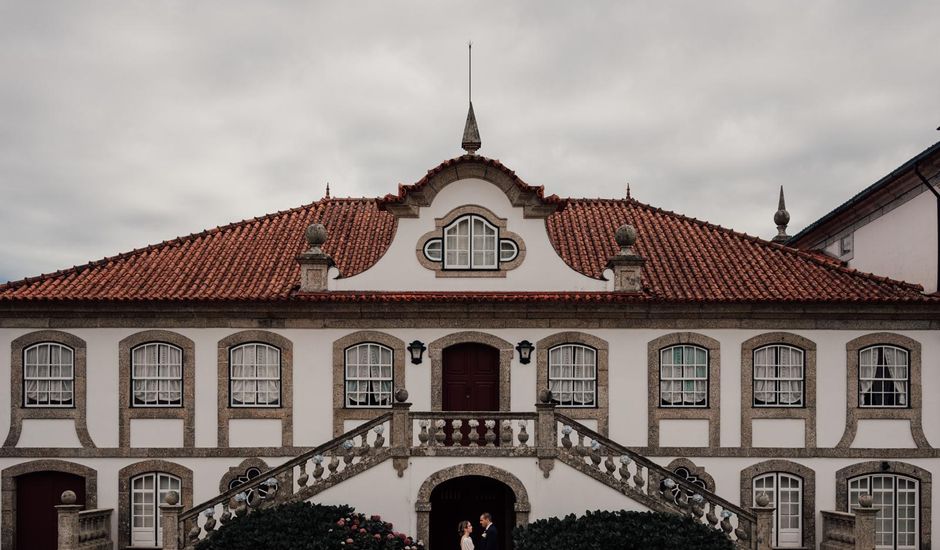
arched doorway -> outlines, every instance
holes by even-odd
[[[3,527],[0,531],[0,549],[7,550],[22,548],[41,550],[47,549],[54,550],[57,546],[57,514],[54,506],[61,504],[61,495],[66,489],[76,493],[78,503],[90,508],[96,508],[97,471],[82,465],[59,460],[45,459],[18,464],[4,469],[0,475],[2,482],[2,497],[0,501]]]
[[[512,548],[511,544],[512,528],[515,524],[515,496],[511,488],[498,480],[482,476],[469,475],[455,478],[439,484],[431,493],[431,504],[429,542],[429,548],[445,550],[458,547],[458,523],[463,520],[471,521],[474,528],[473,537],[475,546],[479,547],[482,528],[478,522],[482,513],[489,512],[500,536],[499,548],[508,550]]]
[[[479,517],[484,512],[489,512],[500,533],[501,550],[510,550],[512,530],[515,526],[527,524],[531,507],[526,489],[519,479],[509,472],[487,464],[467,463],[446,468],[429,476],[419,489],[415,506],[417,514],[417,537],[427,542],[429,550],[448,550],[458,547],[457,524],[465,519],[473,523],[476,537],[480,534]]]

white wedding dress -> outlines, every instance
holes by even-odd
[[[460,550],[474,550],[474,545],[471,537],[466,536],[461,539],[461,546]]]

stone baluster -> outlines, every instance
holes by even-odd
[[[723,510],[721,513],[721,518],[720,526],[722,530],[729,538],[733,530],[730,520],[731,516],[733,515],[731,511],[727,510]]]
[[[343,442],[342,446],[343,454],[342,458],[344,466],[348,466],[352,464],[354,457],[353,448],[355,444],[353,440],[350,439]]]
[[[225,525],[232,519],[233,515],[232,508],[232,499],[230,499],[222,504],[223,508],[223,512],[219,519],[221,525]]]
[[[875,547],[875,519],[878,509],[872,507],[873,501],[871,495],[862,495],[859,499],[859,507],[854,509],[855,518],[854,527],[855,549],[871,549]]]
[[[446,436],[444,429],[446,425],[446,421],[444,419],[440,419],[435,421],[433,425],[434,429],[434,435],[433,433],[435,444],[438,446],[443,446],[445,442]]]
[[[773,538],[772,534],[773,530],[775,508],[770,506],[770,498],[766,493],[762,492],[757,495],[755,502],[756,506],[751,508],[756,517],[756,534],[757,550],[771,550],[773,547]],[[742,539],[739,533],[737,538]]]
[[[300,474],[297,478],[297,483],[300,488],[305,488],[309,480],[309,475],[306,470],[307,461],[305,459],[299,466],[300,470]]]
[[[528,447],[527,443],[530,437],[530,436],[527,430],[528,422],[522,419],[519,423],[519,428],[520,430],[517,437],[518,442],[520,447]],[[510,443],[511,441],[511,430],[510,432]]]
[[[635,473],[633,477],[633,481],[636,488],[642,493],[647,493],[646,489],[646,481],[643,475],[643,466],[642,468],[638,462],[637,464]]]
[[[592,440],[590,446],[590,459],[593,464],[595,468],[599,468],[602,460],[601,453],[602,448],[600,443],[596,440]]]
[[[462,431],[463,421],[460,419],[456,419],[451,421],[452,433],[451,438],[452,436],[453,447],[459,447],[463,446],[463,436]]]
[[[704,497],[700,494],[694,494],[690,500],[690,515],[695,519],[700,521],[704,513]]]
[[[203,511],[202,514],[206,517],[206,521],[204,522],[203,527],[206,532],[208,537],[215,529],[216,521],[214,517],[215,513],[215,509],[210,507]]]
[[[313,473],[314,481],[320,481],[324,473],[324,468],[322,464],[325,460],[323,455],[317,454],[312,459],[315,465]]]
[[[478,447],[479,435],[479,421],[475,419],[472,419],[468,421],[469,433],[468,432],[469,441],[469,447]]]
[[[604,466],[609,476],[613,476],[613,475],[617,468],[611,455],[608,451],[606,458],[604,462]]]
[[[162,528],[162,532],[163,550],[182,550],[180,547],[180,527],[179,516],[183,510],[183,506],[179,502],[179,494],[175,491],[170,491],[166,496],[163,503],[159,505]],[[198,530],[198,521],[194,521],[195,526],[193,530]],[[199,532],[197,531],[196,537],[198,540]],[[192,539],[192,532],[189,537]]]
[[[236,505],[235,510],[237,517],[243,517],[247,514],[248,510],[248,496],[246,492],[241,492],[234,497]]]
[[[502,421],[500,431],[500,446],[505,448],[509,448],[513,446],[513,438],[512,421],[507,419]],[[521,421],[521,423],[525,421]]]
[[[331,476],[338,470],[339,466],[339,459],[337,455],[331,453],[331,457],[327,467],[328,470]]]
[[[631,462],[631,458],[625,454],[620,457],[620,464],[619,472],[620,480],[624,483],[628,483],[631,477],[629,466]],[[639,465],[637,465],[637,469],[639,469]]]
[[[707,523],[713,528],[717,528],[719,523],[719,519],[716,513],[716,506],[713,502],[709,502],[709,507],[708,511],[705,516]]]
[[[428,430],[431,421],[425,419],[419,422],[420,432],[419,430],[418,438],[420,445],[424,447],[428,446],[431,439]]]
[[[376,435],[372,446],[376,449],[384,448],[385,442],[384,432],[385,428],[384,425],[379,425],[372,429]],[[410,447],[412,442],[411,435],[411,423],[406,416],[404,420],[404,442],[406,446]]]
[[[484,423],[485,429],[485,433],[484,438],[486,447],[495,447],[497,437],[495,432],[496,422],[495,420],[486,420]]]
[[[67,490],[63,492],[60,498],[62,504],[55,506],[57,512],[58,536],[58,550],[77,550],[79,545],[80,526],[79,525],[79,513],[84,506],[76,504],[77,500],[76,494],[72,491]]]

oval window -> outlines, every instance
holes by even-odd
[[[502,239],[500,242],[500,256],[499,258],[501,262],[508,262],[514,260],[518,254],[518,247],[516,243],[509,239]]]
[[[427,259],[431,261],[438,262],[442,260],[442,239],[431,239],[424,245],[424,254]]]

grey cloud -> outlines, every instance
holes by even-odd
[[[334,194],[379,196],[420,178],[427,169],[457,154],[466,107],[466,40],[474,40],[474,103],[483,139],[482,154],[500,159],[529,181],[564,196],[622,196],[627,180],[640,200],[757,235],[772,236],[777,187],[785,184],[795,231],[937,140],[940,74],[933,23],[940,18],[940,5],[933,2],[682,2],[669,4],[598,2],[261,2],[220,0],[200,2],[0,2],[0,281],[54,270],[198,230],[317,200],[329,180]]]

